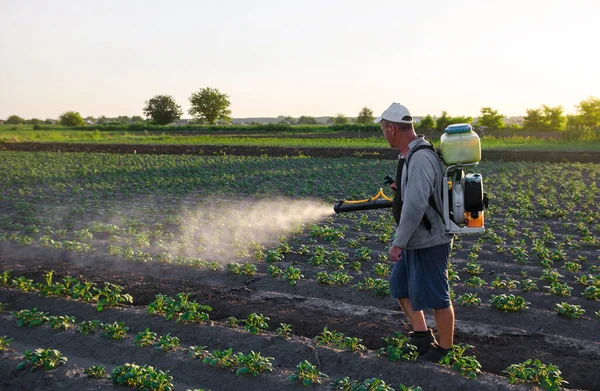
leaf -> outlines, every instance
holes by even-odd
[[[246,367],[241,367],[243,368],[240,368],[236,371],[236,375],[240,375],[242,374],[249,373],[250,371],[250,369]]]

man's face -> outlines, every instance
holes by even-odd
[[[391,142],[393,129],[391,124],[384,120],[380,122],[381,129],[384,136],[384,137],[390,146],[393,146]]]

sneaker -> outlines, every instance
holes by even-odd
[[[427,329],[429,330],[423,332],[413,331],[409,332],[408,339],[408,343],[416,346],[418,352],[420,356],[426,354],[432,344],[437,344],[437,340],[436,340],[434,335],[432,329]]]
[[[430,362],[439,363],[440,360],[448,354],[449,350],[444,349],[440,347],[437,343],[432,343],[430,347],[428,349],[427,353],[419,357],[419,359]]]

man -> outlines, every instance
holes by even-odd
[[[389,260],[395,263],[390,279],[390,289],[393,298],[397,299],[414,329],[409,334],[409,342],[417,347],[421,358],[428,361],[436,362],[445,356],[453,343],[454,327],[454,312],[450,297],[447,270],[452,241],[452,237],[445,232],[445,225],[441,213],[443,203],[442,198],[442,187],[444,164],[430,144],[415,133],[412,116],[406,107],[398,103],[394,103],[373,123],[380,123],[383,134],[390,146],[400,151],[399,174],[393,188],[397,187],[394,200],[398,225],[389,255]],[[435,338],[432,330],[427,327],[423,310],[432,308],[439,336],[439,343]]]

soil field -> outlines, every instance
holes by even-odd
[[[58,152],[115,153],[122,154],[181,154],[206,155],[257,156],[298,156],[321,157],[355,157],[381,159],[393,159],[397,156],[397,152],[391,149],[353,148],[296,148],[274,147],[234,146],[173,145],[118,144],[49,143],[20,142],[0,143],[0,150],[37,152],[41,151]],[[580,151],[526,151],[504,150],[485,150],[484,159],[488,161],[528,161],[567,162],[600,163],[600,152]]]
[[[424,390],[530,390],[533,384],[511,385],[505,369],[532,358],[559,367],[567,389],[597,390],[600,386],[600,214],[599,164],[485,163],[480,166],[491,198],[484,234],[455,238],[450,272],[456,315],[456,345],[472,345],[464,355],[476,357],[483,372],[471,380],[451,366],[417,361],[394,361],[378,354],[395,331],[405,335],[411,328],[388,293],[387,279],[391,265],[385,259],[394,228],[389,209],[323,216],[283,225],[283,216],[298,216],[313,206],[298,203],[294,198],[324,198],[369,191],[391,165],[370,159],[257,158],[28,153],[0,152],[0,183],[4,186],[0,204],[0,335],[14,339],[0,357],[0,388],[12,390],[114,389],[109,379],[89,379],[82,371],[93,365],[103,365],[108,373],[126,363],[146,364],[170,373],[174,389],[249,390],[309,389],[288,378],[305,359],[330,377],[311,389],[330,390],[332,381],[346,377],[361,381],[377,378],[398,390],[404,386],[419,386]],[[254,351],[272,359],[271,371],[236,375],[240,363],[226,369],[203,361],[229,348],[247,355]],[[55,348],[68,358],[66,365],[50,370],[16,370],[26,350]],[[170,319],[156,309],[164,298],[200,303],[208,318],[183,318],[183,309]],[[158,336],[178,337],[178,343],[163,351],[157,337],[154,346],[136,347],[136,337],[148,329]],[[526,300],[526,309],[505,312],[495,308],[493,297],[511,293]],[[115,321],[129,328],[120,341],[108,333]],[[41,312],[39,325],[18,325],[34,309]],[[83,333],[82,322],[97,320],[103,325],[90,334]],[[325,344],[325,329],[342,334],[348,338]],[[278,227],[268,238],[253,235],[271,225]],[[249,201],[235,209],[232,196]],[[48,316],[66,316],[59,331],[52,328],[61,319]],[[220,217],[223,205],[235,211]],[[223,197],[222,202],[209,201],[215,194]],[[568,304],[560,316],[557,305]],[[434,326],[432,315],[426,315],[429,326]],[[266,323],[255,322],[257,315]]]

